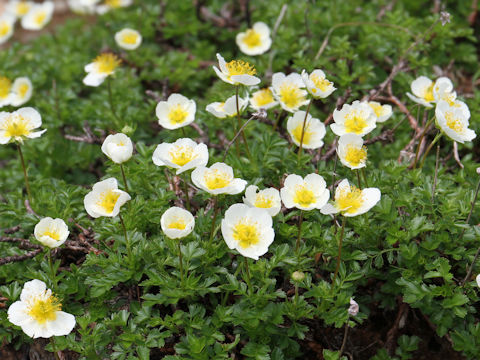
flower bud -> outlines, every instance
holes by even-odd
[[[300,271],[296,271],[292,273],[291,277],[293,281],[298,282],[303,281],[305,277],[305,273],[304,273]]]

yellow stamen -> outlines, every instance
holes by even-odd
[[[176,104],[176,105],[171,106],[168,114],[168,117],[171,123],[175,125],[176,124],[180,124],[184,122],[189,114],[188,113],[180,104]]]
[[[434,98],[433,91],[434,84],[432,81],[432,84],[426,88],[425,88],[423,96],[424,100],[428,102],[431,102],[435,100]]]
[[[194,150],[192,147],[188,146],[174,146],[176,147],[169,152],[169,153],[171,160],[171,162],[179,166],[183,166],[188,163],[194,159],[199,155],[195,154],[194,155]]]
[[[349,144],[348,146],[347,144],[345,159],[349,164],[356,167],[365,161],[367,157],[367,150],[365,146],[359,148]]]
[[[253,30],[254,29],[250,29],[248,30],[247,30],[246,34],[243,40],[244,43],[250,48],[256,47],[260,45],[261,45],[261,41],[260,34]]]
[[[138,39],[138,35],[136,33],[132,32],[127,32],[123,34],[122,38],[122,42],[126,43],[124,44],[134,45],[136,44]]]
[[[2,21],[1,23],[0,21],[0,37],[4,37],[5,36],[9,33],[11,29],[11,25],[6,21]]]
[[[107,213],[112,213],[116,203],[121,194],[117,193],[116,193],[112,190],[107,190],[100,195],[100,199],[97,203],[97,205],[104,209]]]
[[[256,74],[256,70],[253,65],[249,64],[249,63],[242,60],[233,60],[228,63],[226,63],[226,66],[228,73],[229,76],[238,75],[254,75]]]
[[[313,90],[311,91],[315,93],[317,91],[316,87],[317,88],[321,90],[323,92],[327,91],[329,87],[330,87],[332,83],[330,81],[323,77],[323,78],[319,76],[316,74],[311,74],[310,79],[314,84],[316,88],[311,89]]]
[[[233,238],[239,242],[240,247],[244,249],[256,244],[260,241],[260,235],[258,229],[258,223],[252,222],[248,219],[243,219],[234,226],[233,231]]]
[[[29,89],[29,85],[25,83],[22,83],[18,88],[18,95],[22,98],[24,98],[26,95]]]
[[[34,23],[38,25],[39,26],[43,25],[43,24],[45,21],[47,15],[45,11],[40,11],[34,15],[33,19]]]
[[[452,112],[448,111],[445,114],[446,124],[448,127],[456,132],[461,134],[465,132],[465,128],[463,123],[460,119],[456,118]]]
[[[229,185],[232,179],[229,175],[229,174],[219,171],[221,170],[215,169],[209,169],[205,171],[204,178],[205,183],[208,189],[213,190],[223,188]]]
[[[296,141],[299,143],[301,142],[301,137],[303,125],[303,121],[302,120],[292,132],[292,134]],[[309,125],[308,120],[305,126],[303,140],[303,141],[304,146],[309,144],[312,137],[313,133],[312,131],[309,131]]]
[[[121,61],[115,54],[109,53],[106,53],[99,55],[94,61],[95,64],[98,72],[102,74],[109,74],[113,73],[116,68],[120,65]]]
[[[337,207],[344,213],[348,213],[350,214],[355,212],[363,205],[363,200],[362,191],[354,186],[350,186],[350,188],[345,189],[341,190],[339,196],[335,200]]]
[[[361,134],[366,127],[367,127],[367,123],[364,118],[360,112],[353,110],[355,111],[353,111],[346,115],[344,124],[346,133],[350,133]]]
[[[60,239],[60,234],[58,230],[53,228],[49,228],[41,235],[46,236],[47,236],[57,241]]]
[[[306,184],[302,184],[304,185],[296,185],[295,188],[295,193],[293,201],[298,204],[304,207],[308,207],[316,201],[316,198],[314,192],[308,188]]]
[[[16,12],[18,16],[22,16],[26,14],[30,9],[31,6],[26,2],[24,1],[20,1],[16,6]]]
[[[5,121],[4,125],[5,135],[7,137],[18,137],[30,135],[32,127],[29,120],[20,115],[16,114],[11,114]]]
[[[48,321],[54,321],[57,317],[57,312],[61,310],[61,304],[55,296],[52,295],[48,296],[46,292],[44,295],[40,296],[34,300],[33,304],[31,304],[29,308],[28,315],[32,317],[36,321],[40,324],[44,324]]]
[[[0,77],[0,99],[5,98],[10,94],[11,84],[11,80],[5,77],[1,76]],[[1,32],[1,27],[0,30]]]
[[[373,110],[376,116],[379,117],[383,115],[385,111],[382,105],[378,103],[373,102],[369,102],[368,104]]]
[[[183,230],[186,228],[186,224],[184,220],[182,219],[177,219],[179,218],[175,219],[175,220],[168,224],[168,228],[170,229],[174,229]]]
[[[105,0],[105,3],[108,7],[113,8],[117,8],[121,7],[121,0]]]
[[[283,83],[280,87],[279,91],[279,95],[281,102],[290,108],[296,108],[300,106],[306,99],[299,87],[293,84],[289,83]]]
[[[257,107],[261,107],[269,104],[275,101],[274,100],[271,90],[267,88],[264,88],[254,93],[252,99],[254,103],[255,103]]]
[[[271,208],[273,205],[273,201],[272,196],[270,196],[258,194],[255,201],[254,206],[258,208]]]

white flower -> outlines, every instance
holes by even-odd
[[[320,209],[328,202],[330,195],[329,191],[326,187],[326,183],[322,176],[315,173],[312,173],[303,178],[301,176],[293,174],[288,175],[284,183],[284,187],[280,189],[281,198],[286,208],[290,208],[295,207],[302,210]]]
[[[244,179],[234,178],[233,169],[224,163],[218,162],[213,164],[210,168],[203,166],[199,166],[192,172],[191,177],[193,184],[199,188],[213,195],[226,194],[234,195],[243,192],[247,183]]]
[[[251,98],[250,99],[250,105],[253,109],[258,111],[259,110],[263,108],[263,109],[267,110],[277,105],[279,103],[274,99],[272,91],[268,88],[264,88],[259,90],[258,90],[253,93]]]
[[[412,82],[411,86],[411,90],[413,94],[407,93],[407,96],[413,101],[429,108],[433,107],[432,102],[436,101],[435,100],[433,92],[434,82],[428,78],[424,76],[420,76]]]
[[[63,220],[58,218],[54,219],[47,217],[40,220],[37,224],[34,229],[34,234],[36,239],[45,246],[51,248],[55,248],[61,246],[65,242],[69,235],[68,227]]]
[[[173,239],[183,238],[187,236],[192,232],[195,225],[195,220],[192,214],[188,211],[182,208],[178,207],[170,207],[161,217],[161,227],[166,236]]]
[[[209,155],[207,146],[202,143],[198,144],[190,138],[182,138],[177,140],[173,143],[163,143],[158,145],[153,154],[152,159],[155,165],[160,166],[166,166],[170,168],[176,169],[176,173],[177,175],[200,166],[207,166]]]
[[[292,73],[287,76],[283,73],[274,73],[272,77],[272,85],[271,89],[274,97],[280,104],[283,109],[289,112],[295,112],[302,106],[308,103],[307,94],[308,94],[306,90],[304,90],[305,85],[300,74],[296,73]]]
[[[72,331],[76,324],[75,317],[71,314],[61,311],[62,306],[58,298],[54,296],[51,290],[46,288],[46,283],[36,279],[26,282],[20,296],[20,300],[13,303],[8,310],[8,320],[13,324],[21,327],[25,334],[33,338],[48,338],[52,336],[60,336],[67,335]]]
[[[307,149],[316,149],[322,147],[324,143],[323,139],[326,133],[325,125],[319,119],[313,118],[309,113],[306,120],[304,131],[302,148]],[[300,146],[301,139],[302,135],[303,123],[305,119],[306,113],[305,111],[296,111],[294,115],[288,118],[287,125],[287,129],[295,145]]]
[[[120,211],[120,207],[130,200],[131,198],[129,194],[119,189],[118,188],[117,180],[114,178],[109,178],[93,185],[92,191],[87,194],[84,199],[84,205],[87,212],[91,217],[97,218],[101,216],[114,217],[118,215]]]
[[[221,103],[219,102],[215,102],[207,105],[206,110],[218,118],[232,117],[237,115],[237,111],[236,96],[234,95],[230,97],[225,101]],[[248,104],[248,98],[245,99],[240,97],[238,99],[238,105],[241,114]]]
[[[110,158],[114,162],[118,164],[125,162],[131,158],[133,151],[133,145],[131,139],[126,135],[122,133],[118,133],[114,135],[108,135],[104,141],[101,148],[102,152]]]
[[[85,14],[92,14],[96,12],[96,6],[100,0],[68,0],[68,5],[71,10],[76,13],[84,15]]]
[[[131,5],[133,1],[131,0],[105,0],[104,4],[101,5],[97,7],[97,10],[98,14],[102,15],[113,9],[130,6]]]
[[[15,17],[8,13],[1,16],[0,17],[0,44],[2,44],[6,42],[10,39],[13,34],[14,31]]]
[[[352,217],[363,214],[375,206],[380,199],[381,193],[378,188],[365,188],[361,190],[354,186],[350,186],[348,180],[344,178],[338,185],[336,189],[334,203],[325,205],[321,210],[321,214],[334,214],[340,212],[343,216]]]
[[[340,160],[343,165],[348,167],[353,170],[362,168],[366,166],[367,154],[367,150],[365,146],[363,146],[363,139],[359,135],[348,133],[340,136],[337,147],[336,151]]]
[[[258,22],[253,25],[253,28],[249,29],[245,32],[241,32],[236,35],[236,42],[239,47],[241,51],[247,55],[253,56],[262,54],[269,50],[271,46],[272,42],[270,35],[270,29],[264,22]]]
[[[476,282],[478,287],[480,287],[480,275],[479,273],[476,277]]]
[[[240,60],[233,60],[227,63],[221,55],[217,53],[217,57],[219,64],[219,68],[213,65],[213,68],[219,78],[224,81],[231,84],[238,85],[243,85],[248,86],[257,85],[260,81],[259,77],[254,76],[256,72],[255,68],[247,62]]]
[[[336,90],[333,83],[327,79],[324,72],[319,69],[315,69],[310,75],[304,70],[302,71],[301,76],[304,83],[306,87],[308,92],[315,98],[325,98],[329,96],[332,92]]]
[[[28,77],[22,77],[15,79],[11,89],[12,93],[11,105],[17,107],[22,105],[29,101],[31,98],[33,90],[33,85]]]
[[[227,245],[231,249],[236,249],[241,255],[258,260],[259,256],[264,255],[268,250],[269,245],[273,242],[275,234],[272,225],[272,218],[265,209],[253,208],[243,204],[234,204],[227,209],[221,223],[221,229],[223,237]]]
[[[85,72],[87,72],[87,76],[83,79],[83,83],[88,86],[96,87],[103,83],[106,78],[110,75],[114,74],[116,68],[120,65],[121,61],[115,54],[111,53],[103,53],[90,63],[85,66]]]
[[[383,105],[378,102],[373,101],[369,101],[368,104],[373,110],[376,116],[376,122],[378,123],[382,123],[389,119],[392,115],[393,114],[392,107],[392,106],[387,104]]]
[[[333,115],[334,123],[330,125],[332,131],[339,136],[349,133],[353,133],[362,136],[366,135],[376,127],[376,117],[372,108],[367,103],[356,100],[350,105],[345,103],[341,109],[341,110],[334,109]]]
[[[13,98],[13,95],[11,91],[12,87],[12,83],[10,79],[4,76],[0,76],[0,108],[6,106],[10,105]]]
[[[21,24],[24,29],[29,30],[41,30],[51,20],[54,10],[54,3],[51,1],[46,1],[40,4],[33,4],[27,14],[22,17]]]
[[[454,90],[453,84],[449,78],[445,77],[441,77],[436,80],[432,90],[433,96],[436,103],[440,100],[450,101],[454,101],[456,98],[456,93]]]
[[[449,138],[457,142],[463,143],[466,141],[472,141],[476,136],[475,131],[468,129],[470,113],[465,103],[458,102],[451,107],[445,100],[440,100],[437,105],[435,110],[436,124]]]
[[[350,305],[348,310],[348,314],[352,316],[357,316],[357,315],[359,311],[359,306],[357,302],[351,298],[350,299]]]
[[[171,130],[186,126],[192,123],[195,120],[196,104],[194,100],[190,100],[183,95],[174,93],[170,95],[166,101],[160,101],[156,107],[156,115],[158,119],[158,123],[163,127]]]
[[[21,18],[29,12],[34,3],[31,1],[15,0],[11,0],[6,4],[5,8],[6,12],[16,17],[17,18]]]
[[[142,36],[138,31],[133,29],[126,28],[116,33],[114,37],[117,44],[122,48],[126,50],[135,50],[141,45],[142,41]]]
[[[225,106],[225,102],[213,102],[215,103],[211,103],[206,106],[206,111],[214,115],[215,117],[220,118],[225,118],[228,116],[227,115],[224,108]]]
[[[41,116],[35,108],[25,107],[25,108],[21,108],[16,111],[11,113],[5,112],[0,112],[0,144],[6,144],[12,141],[17,141],[21,143],[23,142],[24,138],[39,138],[47,129],[34,132],[33,130],[40,127],[42,124]]]
[[[268,188],[258,191],[259,189],[256,185],[251,185],[246,188],[245,192],[245,196],[243,199],[244,203],[249,206],[258,208],[265,209],[268,213],[272,217],[278,214],[281,209],[281,202],[280,193],[277,189],[273,188]]]

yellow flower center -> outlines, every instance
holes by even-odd
[[[9,33],[11,29],[11,25],[7,22],[6,21],[2,21],[1,23],[0,21],[0,37],[4,37],[5,36]]]
[[[254,75],[256,74],[256,70],[253,65],[249,64],[249,63],[242,60],[233,60],[225,64],[229,75],[229,76],[238,75]]]
[[[121,7],[121,0],[105,0],[105,3],[108,7],[113,8],[117,8]]]
[[[293,201],[298,204],[304,207],[308,207],[316,201],[316,198],[314,192],[308,188],[305,184],[301,185],[296,185],[295,188],[295,193]]]
[[[55,296],[51,295],[47,297],[41,296],[34,300],[29,309],[28,314],[30,316],[36,321],[40,324],[44,324],[48,321],[54,321],[57,317],[57,312],[61,310],[61,304]]]
[[[384,110],[382,105],[378,103],[370,102],[368,104],[373,110],[376,116],[379,117],[383,115],[384,114]]]
[[[255,103],[257,107],[261,107],[269,104],[273,102],[274,100],[272,93],[269,88],[264,88],[254,93],[253,97],[253,102]]]
[[[168,225],[169,230],[170,229],[174,229],[183,230],[186,228],[186,224],[184,220],[183,219],[179,219],[177,218]]]
[[[295,108],[300,107],[301,103],[305,101],[305,97],[302,93],[301,89],[297,86],[293,84],[289,83],[284,83],[280,86],[279,93],[280,101],[290,108]]]
[[[40,11],[36,13],[33,18],[34,23],[38,25],[39,26],[43,25],[43,24],[45,21],[47,15],[45,11]]]
[[[121,194],[117,193],[116,193],[112,190],[107,190],[100,195],[100,199],[97,203],[97,205],[104,209],[107,213],[112,213],[116,203]]]
[[[455,117],[453,113],[448,111],[445,114],[446,121],[446,125],[451,129],[460,134],[464,132],[465,128],[463,122],[459,119]]]
[[[246,34],[243,40],[244,43],[250,48],[256,47],[260,45],[261,45],[261,43],[260,34],[252,29],[248,29],[250,30],[247,30]]]
[[[434,84],[432,81],[432,84],[426,88],[425,88],[423,96],[424,100],[428,102],[431,102],[435,100],[434,97],[433,92]]]
[[[26,14],[30,9],[31,6],[26,2],[22,1],[22,2],[17,3],[16,8],[16,12],[18,16],[22,16]]]
[[[19,84],[18,91],[18,95],[22,98],[24,98],[26,95],[29,89],[29,85],[24,83],[20,85]]]
[[[350,189],[343,189],[335,200],[337,206],[342,212],[347,213],[353,213],[357,211],[361,207],[363,203],[363,198],[361,190],[354,186],[350,186]]]
[[[120,65],[121,61],[115,54],[109,53],[106,53],[99,55],[94,61],[95,64],[98,72],[102,74],[109,74],[113,73],[116,68]]]
[[[7,77],[0,76],[0,98],[5,98],[9,95],[11,87],[11,83],[10,79],[6,78]],[[1,26],[0,28],[0,33],[1,31]]]
[[[298,124],[296,128],[292,131],[292,135],[299,144],[301,142],[301,138],[303,125],[303,122]],[[303,137],[303,144],[307,145],[309,144],[312,137],[313,133],[312,131],[308,131],[309,125],[308,121],[305,125],[305,127]]]
[[[258,224],[247,219],[243,219],[234,226],[233,231],[233,238],[239,243],[240,247],[244,249],[256,244],[260,241],[260,235],[258,229]]]
[[[172,106],[171,105],[168,115],[170,122],[175,125],[176,124],[180,124],[184,122],[189,114],[188,113],[180,104],[177,104]]]
[[[127,32],[123,34],[122,38],[122,42],[126,43],[124,44],[134,45],[136,44],[138,39],[138,35],[136,33],[132,32]]]
[[[197,157],[197,154],[194,154],[194,150],[192,147],[188,146],[175,146],[175,148],[170,151],[169,154],[172,162],[177,165],[181,167],[188,163],[192,160]]]
[[[317,88],[324,92],[331,86],[331,82],[328,80],[317,75],[317,74],[313,74],[310,76],[310,80],[313,82],[316,88],[312,88],[312,92],[316,94]]]
[[[361,134],[366,127],[367,127],[367,123],[362,115],[362,114],[357,111],[353,111],[346,115],[344,124],[346,133],[350,133]]]
[[[26,136],[30,134],[32,128],[29,120],[24,118],[24,117],[17,114],[14,115],[10,115],[6,120],[4,124],[5,124],[5,129],[4,127],[6,137],[17,137]]]
[[[43,236],[47,236],[57,241],[60,239],[60,234],[58,230],[52,228],[48,228],[43,234]]]
[[[213,190],[223,188],[229,185],[231,181],[231,176],[230,178],[229,174],[223,172],[217,169],[207,169],[209,170],[205,171],[204,178],[205,183],[208,189]]]
[[[273,201],[272,196],[269,196],[258,194],[255,201],[254,206],[258,208],[271,208],[273,205]]]
[[[361,147],[361,148],[353,146],[354,145],[347,145],[345,159],[349,164],[353,166],[357,166],[361,163],[365,161],[367,157],[367,150],[365,146]]]

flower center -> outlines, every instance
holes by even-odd
[[[5,123],[5,129],[4,127],[6,137],[17,137],[26,136],[30,134],[31,126],[29,120],[20,115],[16,114],[14,115],[10,115],[7,119]]]
[[[252,222],[248,219],[242,219],[234,226],[233,231],[233,238],[239,242],[240,247],[244,249],[256,244],[260,241],[260,235],[257,226],[259,225],[255,222]]]
[[[34,300],[29,309],[28,314],[30,316],[36,321],[40,324],[44,324],[48,321],[54,321],[57,317],[57,311],[61,311],[61,304],[55,296],[51,295],[47,295],[47,291],[45,294],[40,296]]]
[[[198,156],[194,154],[194,150],[192,147],[188,146],[177,146],[169,152],[169,154],[171,158],[171,162],[179,166],[183,166],[188,163],[192,160]]]
[[[121,7],[121,0],[105,0],[105,3],[108,7],[113,8],[117,8]]]
[[[381,104],[375,103],[369,103],[369,105],[373,110],[376,116],[379,117],[383,115],[384,111],[384,110]]]
[[[116,193],[112,190],[107,190],[100,195],[100,199],[97,203],[97,205],[104,209],[107,213],[112,213],[116,203],[121,194],[117,193]]]
[[[168,225],[169,230],[170,229],[174,229],[183,230],[186,228],[186,224],[184,220],[182,219],[177,218]]]
[[[242,60],[233,60],[228,63],[226,63],[226,66],[228,73],[229,76],[238,75],[254,75],[256,74],[256,70],[253,65],[249,64],[249,63]]]
[[[435,100],[434,98],[433,91],[434,84],[432,81],[432,84],[426,88],[425,88],[423,96],[424,100],[428,102],[431,102]]]
[[[317,88],[324,92],[330,87],[331,83],[330,81],[317,75],[318,74],[312,74],[310,77],[310,79],[314,84],[316,88],[311,89],[313,90],[311,91],[315,93],[317,91],[316,87]]]
[[[11,83],[10,79],[6,78],[7,77],[0,76],[0,98],[5,98],[9,95],[11,87]],[[1,34],[1,24],[0,26],[0,36]]]
[[[250,29],[248,30],[247,30],[246,34],[243,40],[244,43],[250,48],[256,47],[260,45],[261,45],[261,43],[260,34],[253,30],[254,29]]]
[[[169,119],[172,124],[179,124],[183,123],[188,115],[188,113],[180,104],[176,104],[176,105],[171,106],[168,114]]]
[[[359,148],[352,145],[347,145],[346,153],[345,158],[346,161],[353,166],[357,166],[365,161],[367,157],[367,150],[365,146]]]
[[[134,45],[136,44],[138,39],[138,35],[136,33],[132,32],[126,32],[122,37],[122,41],[127,44]]]
[[[303,137],[303,144],[308,145],[314,132],[308,131],[309,125],[308,120],[305,126]],[[299,123],[292,133],[297,142],[300,143],[301,141],[302,130],[303,126],[303,122]]]
[[[36,25],[41,26],[44,22],[46,18],[46,12],[44,11],[39,11],[39,12],[35,14],[33,20]]]
[[[316,199],[315,196],[314,192],[307,187],[308,186],[304,184],[302,185],[296,185],[295,188],[295,193],[293,201],[298,204],[304,207],[306,207],[314,203]]]
[[[271,208],[273,205],[273,200],[271,196],[269,196],[258,194],[255,201],[254,206],[258,208]]]
[[[344,124],[346,132],[349,133],[361,134],[363,131],[367,126],[367,124],[363,116],[357,111],[352,111],[352,112],[346,115],[345,123]]]
[[[460,134],[464,132],[464,125],[463,123],[460,119],[456,118],[452,112],[446,112],[445,115],[446,121],[446,125],[451,129]]]
[[[106,75],[113,73],[116,68],[120,65],[121,61],[115,54],[109,53],[105,53],[98,56],[97,57],[94,61],[96,65],[97,69],[98,72],[102,74],[108,74]]]
[[[361,207],[363,203],[363,199],[361,190],[351,185],[349,189],[343,189],[335,200],[338,208],[345,213],[353,213]]]
[[[306,99],[302,94],[301,89],[297,86],[293,84],[289,83],[285,83],[280,86],[279,93],[280,100],[289,108],[294,108],[299,107],[301,103]]]
[[[26,95],[29,89],[29,86],[26,84],[21,84],[18,88],[18,93],[21,98],[24,98]]]
[[[43,236],[47,236],[57,241],[60,239],[60,235],[58,231],[57,230],[52,228],[48,228],[43,234]]]
[[[4,21],[0,22],[0,37],[2,37],[8,34],[11,28],[11,26],[7,21]]]
[[[22,16],[26,14],[30,9],[31,6],[26,2],[22,1],[22,2],[17,3],[16,7],[16,11],[17,15]]]
[[[205,172],[204,179],[206,185],[208,189],[213,190],[226,187],[230,184],[231,180],[230,176],[226,173],[222,172],[217,169],[210,170],[210,169]]]
[[[272,103],[274,100],[273,96],[269,88],[265,88],[258,91],[253,95],[253,100],[255,104],[259,107]]]

